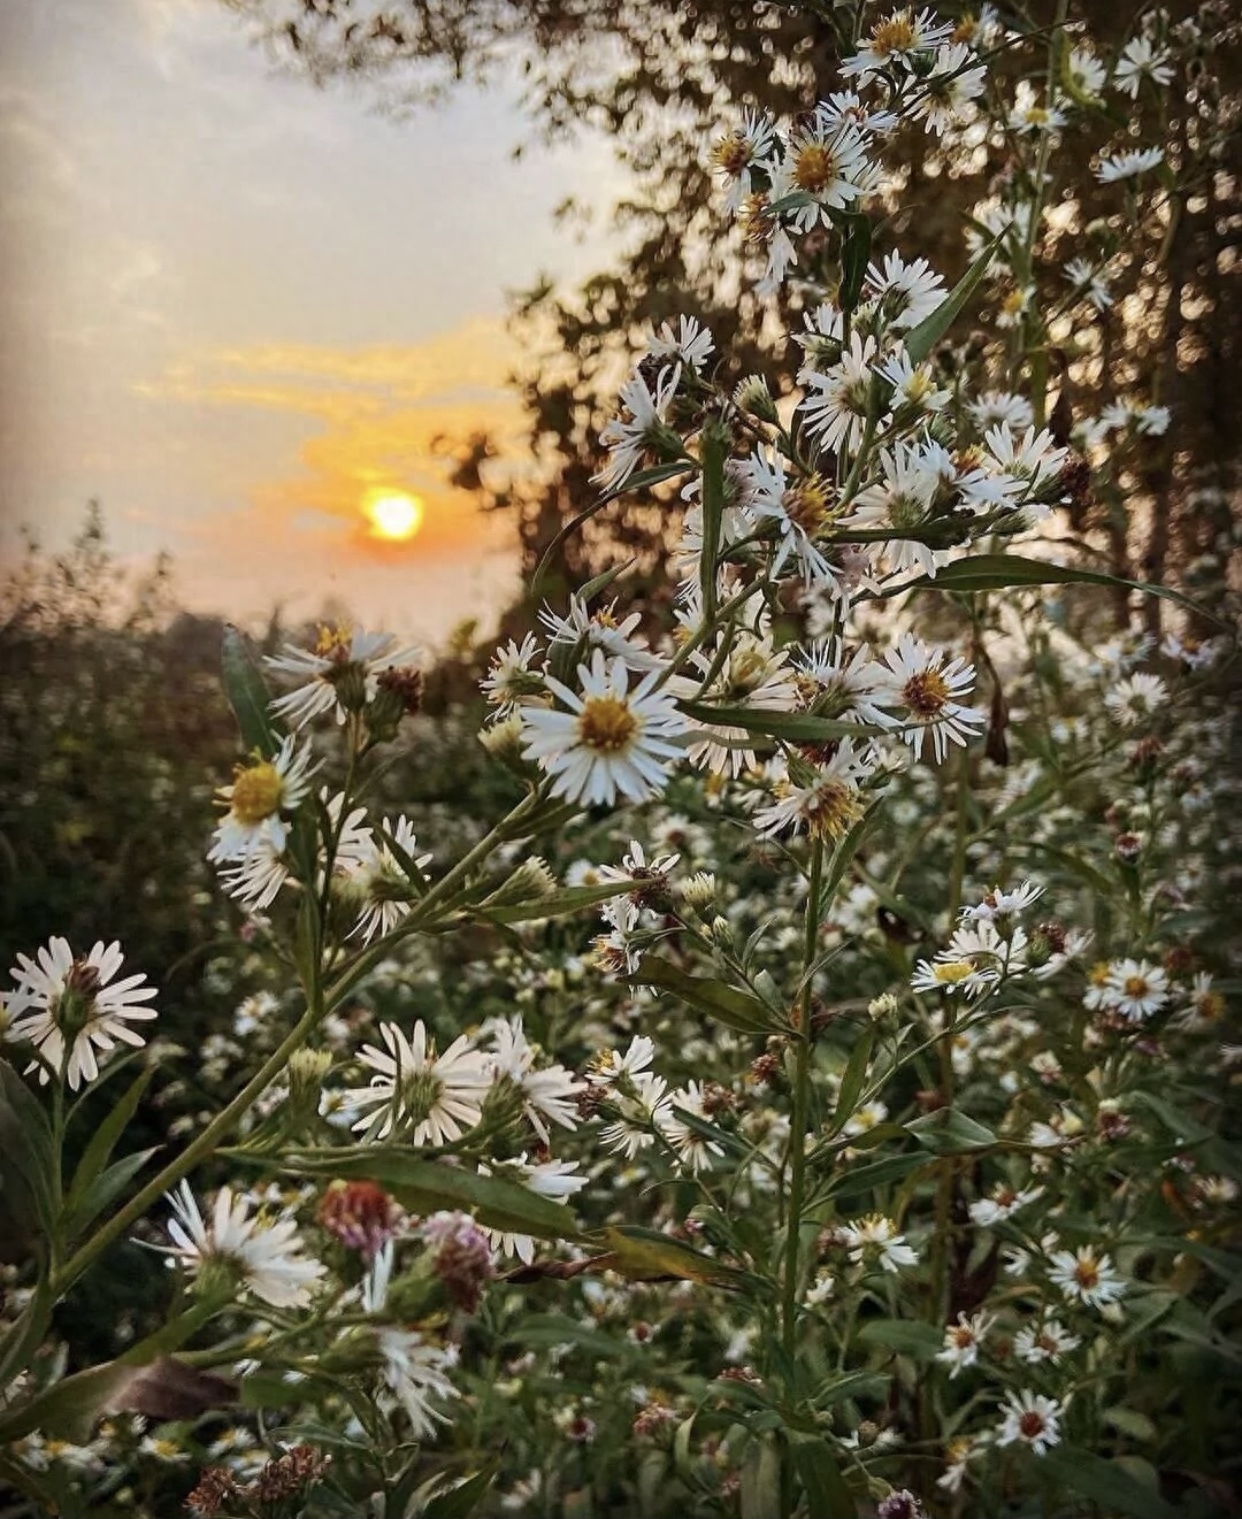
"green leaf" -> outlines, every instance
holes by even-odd
[[[912,364],[918,364],[927,357],[965,307],[981,281],[999,246],[1003,233],[997,235],[983,249],[945,300],[921,322],[907,332],[904,338],[904,345]]]
[[[688,1005],[731,1028],[744,1033],[768,1032],[774,1027],[774,1018],[764,1004],[751,995],[718,980],[692,976],[658,956],[644,955],[634,973],[620,979],[629,984],[652,986],[671,992]]]
[[[930,1360],[943,1346],[943,1331],[936,1326],[912,1320],[879,1319],[866,1322],[858,1332],[858,1340],[865,1345],[880,1346],[920,1360]]]
[[[1105,1410],[1103,1416],[1104,1422],[1133,1439],[1146,1444],[1154,1443],[1158,1434],[1155,1424],[1148,1416],[1136,1410],[1121,1406],[1116,1406]]]
[[[493,922],[505,924],[567,915],[612,899],[633,889],[632,882],[611,882],[590,886],[562,888],[544,896],[520,903],[490,907],[483,903],[478,909],[478,916]]]
[[[627,1354],[627,1343],[600,1330],[587,1327],[567,1315],[547,1314],[534,1314],[523,1317],[513,1329],[512,1338],[521,1344],[545,1347],[568,1344],[590,1353],[598,1358],[611,1359],[624,1358]]]
[[[634,1280],[648,1280],[668,1277],[731,1288],[760,1286],[760,1280],[747,1273],[726,1265],[658,1231],[627,1225],[607,1228],[603,1232],[604,1242],[612,1257],[610,1268]]]
[[[157,1152],[159,1147],[153,1147],[145,1150],[134,1152],[109,1166],[103,1172],[87,1185],[71,1204],[67,1203],[63,1219],[63,1227],[67,1239],[72,1240],[78,1236],[125,1191],[129,1184]]]
[[[920,1167],[935,1163],[922,1153],[914,1153],[892,1156],[864,1165],[849,1167],[841,1176],[830,1183],[829,1192],[838,1200],[850,1196],[868,1193],[876,1188],[901,1179]]]
[[[1148,582],[1134,581],[1105,573],[1074,568],[1011,554],[983,554],[956,560],[940,569],[934,577],[923,577],[885,594],[898,594],[905,591],[933,589],[967,594],[1004,588],[1058,584],[1089,584],[1110,587],[1123,587],[1170,600],[1182,607],[1221,624],[1222,618],[1173,588]]]
[[[52,1131],[42,1107],[8,1060],[0,1060],[0,1202],[20,1236],[10,1242],[15,1248],[24,1243],[34,1249],[37,1235],[50,1241],[55,1223],[56,1172],[60,1159],[54,1152]]]
[[[872,229],[869,216],[852,212],[847,216],[841,258],[842,271],[838,300],[843,313],[852,314],[859,301],[870,258]]]
[[[1183,1145],[1192,1145],[1213,1138],[1213,1131],[1180,1109],[1147,1091],[1137,1089],[1126,1094],[1126,1106],[1147,1109],[1168,1129],[1175,1141]]]
[[[775,739],[796,742],[821,742],[848,737],[859,738],[882,731],[871,726],[820,717],[810,714],[771,710],[756,707],[720,706],[692,700],[684,700],[677,703],[681,710],[695,721],[719,727],[737,728]]]
[[[878,1398],[885,1395],[893,1377],[889,1374],[867,1371],[856,1371],[842,1377],[816,1394],[813,1400],[816,1408],[822,1410],[843,1401],[857,1397]]]
[[[237,720],[245,749],[258,751],[264,758],[271,758],[279,749],[285,730],[269,713],[270,694],[248,640],[240,630],[230,624],[225,629],[222,645],[222,676],[224,691]]]
[[[154,1074],[154,1065],[148,1065],[142,1069],[101,1123],[89,1142],[77,1166],[65,1203],[66,1213],[72,1213],[79,1209],[91,1185],[103,1170],[110,1158],[113,1150],[132,1118],[144,1093]]]
[[[472,1211],[483,1224],[499,1230],[552,1240],[582,1239],[582,1232],[572,1212],[565,1204],[554,1202],[503,1176],[486,1176],[462,1167],[420,1158],[408,1150],[378,1145],[361,1145],[344,1149],[291,1152],[284,1157],[284,1168],[297,1174],[326,1175],[338,1180],[367,1179],[387,1189],[408,1211],[423,1214],[445,1209]]]
[[[649,487],[691,472],[695,466],[687,461],[677,461],[637,472],[617,486],[601,494],[599,498],[574,516],[559,530],[544,552],[531,583],[530,599],[537,600],[546,574],[561,547],[573,533],[618,496]]]
[[[998,1144],[998,1138],[993,1132],[952,1107],[936,1110],[907,1124],[906,1129],[927,1149],[938,1155],[947,1155],[988,1148]]]
[[[1137,1478],[1115,1461],[1106,1459],[1086,1450],[1068,1445],[1057,1445],[1048,1450],[1042,1461],[1043,1468],[1075,1492],[1112,1512],[1141,1519],[1181,1519],[1180,1511],[1162,1498],[1157,1488]]]
[[[842,1077],[835,1111],[829,1131],[830,1136],[839,1133],[853,1115],[855,1106],[866,1080],[876,1039],[876,1028],[869,1024],[862,1031],[854,1046]]]
[[[777,1438],[770,1434],[753,1440],[746,1449],[740,1474],[739,1497],[741,1519],[774,1519],[781,1514],[781,1454]]]
[[[709,424],[702,434],[702,545],[700,553],[700,582],[704,623],[709,625],[715,619],[717,600],[717,565],[724,511],[724,464],[726,445],[715,424]]]
[[[416,1519],[468,1519],[489,1492],[499,1468],[499,1461],[493,1461],[487,1466],[452,1487],[440,1492],[424,1505],[413,1510]]]
[[[825,1519],[853,1519],[857,1512],[855,1500],[841,1473],[840,1468],[826,1440],[821,1437],[804,1435],[790,1430],[791,1455],[806,1496],[808,1516]],[[769,1512],[776,1515],[781,1510],[773,1509]]]

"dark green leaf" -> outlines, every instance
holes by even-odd
[[[637,969],[623,980],[630,984],[653,986],[671,992],[688,1005],[733,1029],[747,1033],[770,1031],[774,1026],[773,1014],[758,999],[719,980],[692,976],[659,957],[648,954],[643,957]]]
[[[407,1209],[420,1215],[447,1208],[474,1212],[482,1223],[499,1230],[554,1240],[582,1238],[577,1222],[569,1207],[537,1194],[504,1176],[485,1176],[466,1168],[424,1159],[407,1150],[379,1145],[361,1145],[344,1149],[292,1152],[284,1158],[285,1169],[298,1174],[326,1175],[341,1179],[368,1179],[384,1187]]]
[[[774,1435],[769,1434],[752,1440],[745,1453],[740,1474],[739,1499],[741,1519],[774,1519],[781,1514],[781,1456],[779,1442]]]
[[[825,1409],[845,1400],[859,1397],[878,1398],[884,1397],[893,1378],[889,1374],[866,1371],[855,1371],[847,1374],[816,1393],[813,1400],[817,1409]]]
[[[857,1509],[854,1497],[844,1480],[834,1454],[825,1439],[790,1431],[792,1458],[806,1495],[808,1516],[825,1519],[854,1519]],[[771,1514],[778,1514],[780,1509],[772,1509]]]
[[[876,1188],[904,1178],[919,1167],[934,1164],[924,1153],[916,1153],[892,1156],[864,1165],[847,1167],[839,1179],[832,1180],[829,1190],[837,1200],[845,1197],[868,1193]]]
[[[921,322],[905,334],[904,346],[913,364],[917,364],[926,358],[964,309],[983,277],[999,245],[1002,234],[998,234],[985,246],[958,283],[941,304]]]
[[[474,1512],[490,1490],[500,1463],[494,1461],[487,1466],[453,1487],[439,1493],[416,1512],[417,1519],[466,1519]]]
[[[603,1230],[603,1239],[612,1257],[611,1268],[632,1279],[647,1280],[669,1277],[709,1284],[736,1288],[760,1286],[759,1279],[720,1262],[658,1231],[627,1225]]]
[[[920,1360],[930,1360],[943,1346],[943,1331],[938,1327],[916,1321],[882,1319],[867,1322],[859,1331],[858,1338],[862,1344],[884,1347]]]
[[[146,1089],[154,1074],[154,1066],[146,1066],[139,1073],[101,1123],[89,1142],[76,1169],[66,1200],[66,1212],[71,1213],[79,1209],[88,1190],[110,1159],[113,1150],[133,1116]]]
[[[1043,1468],[1075,1492],[1101,1506],[1108,1511],[1141,1519],[1180,1519],[1179,1511],[1162,1498],[1157,1488],[1140,1480],[1115,1462],[1068,1444],[1051,1447],[1043,1459]]]
[[[284,736],[282,727],[269,713],[270,694],[248,640],[240,630],[230,624],[226,626],[222,646],[222,676],[224,691],[237,720],[245,748],[257,751],[267,759],[275,755]]]
[[[850,214],[846,221],[841,259],[842,271],[838,301],[841,308],[847,315],[852,314],[859,301],[870,258],[872,229],[869,217],[862,214]]]
[[[119,1197],[157,1151],[157,1146],[146,1150],[134,1152],[109,1166],[83,1189],[71,1204],[66,1204],[63,1225],[66,1239],[71,1241],[78,1236]]]
[[[1097,571],[1090,571],[1022,557],[1011,554],[984,554],[957,560],[939,569],[934,577],[923,577],[887,594],[930,589],[968,593],[1015,587],[1055,584],[1091,584],[1114,588],[1119,586],[1168,599],[1185,608],[1219,623],[1221,619],[1206,608],[1172,588],[1147,582],[1133,581]]]
[[[708,425],[702,434],[702,545],[700,553],[700,583],[704,623],[710,624],[716,615],[717,566],[724,510],[724,464],[726,445],[716,426]]]
[[[56,1169],[60,1159],[54,1154],[51,1128],[42,1107],[14,1068],[5,1060],[0,1060],[0,1199],[12,1222],[23,1238],[10,1241],[13,1246],[25,1243],[34,1249],[37,1234],[50,1240],[55,1222]]]
[[[954,1108],[941,1108],[908,1123],[905,1128],[927,1149],[938,1155],[947,1155],[991,1147],[998,1143],[997,1136],[990,1130]]]
[[[738,728],[747,732],[792,742],[821,742],[848,737],[860,738],[881,731],[866,725],[819,717],[811,714],[771,710],[753,707],[721,706],[690,700],[684,700],[678,703],[681,710],[695,721],[721,727]]]
[[[870,1024],[863,1029],[854,1046],[842,1077],[835,1111],[829,1131],[830,1136],[839,1133],[853,1115],[857,1101],[866,1080],[876,1039],[876,1029]]]

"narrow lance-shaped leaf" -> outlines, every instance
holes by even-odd
[[[724,512],[724,465],[726,442],[717,423],[704,428],[702,444],[703,463],[702,472],[702,546],[700,556],[700,582],[704,623],[711,624],[716,612],[717,565]]]
[[[836,1108],[829,1133],[834,1135],[840,1132],[851,1118],[866,1079],[876,1039],[876,1029],[869,1024],[862,1032],[855,1044],[842,1077]]]
[[[230,624],[226,627],[222,644],[222,680],[225,694],[235,715],[245,747],[269,758],[277,752],[284,734],[282,726],[269,713],[270,694],[248,641],[239,629]]]
[[[481,1223],[503,1231],[554,1240],[581,1238],[581,1231],[570,1207],[535,1193],[509,1177],[482,1175],[466,1168],[419,1158],[410,1152],[379,1145],[362,1145],[346,1149],[292,1152],[285,1157],[285,1168],[297,1174],[324,1174],[342,1180],[367,1179],[385,1188],[409,1211],[426,1214],[443,1208],[474,1212]]]
[[[858,738],[879,733],[883,730],[868,725],[821,717],[808,713],[793,713],[755,707],[719,706],[692,700],[683,700],[677,704],[685,714],[696,721],[721,727],[739,728],[748,732],[793,742],[819,742],[846,737]]]
[[[938,590],[967,594],[1007,588],[1060,584],[1085,584],[1125,588],[1167,599],[1188,610],[1223,625],[1222,619],[1208,608],[1172,588],[1150,582],[1134,581],[1099,571],[1086,570],[1011,554],[982,554],[959,559],[939,569],[934,577],[923,577],[883,593],[882,598],[917,590]]]
[[[942,303],[921,322],[907,332],[904,339],[904,345],[912,363],[917,364],[926,358],[964,309],[981,281],[999,246],[1003,234],[999,234],[985,246],[958,283]]]
[[[91,1185],[103,1170],[132,1117],[154,1073],[154,1066],[145,1066],[101,1123],[88,1144],[76,1169],[65,1204],[66,1212],[72,1213],[79,1209]]]
[[[692,976],[667,961],[652,955],[645,955],[634,972],[623,979],[632,984],[654,986],[671,992],[689,1005],[722,1023],[741,1032],[755,1033],[773,1029],[776,1020],[762,1002],[749,994],[718,980]]]

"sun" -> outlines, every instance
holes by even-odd
[[[365,505],[365,511],[371,525],[372,536],[389,541],[402,541],[413,537],[422,525],[424,513],[423,501],[417,496],[406,492],[386,491],[372,493]]]

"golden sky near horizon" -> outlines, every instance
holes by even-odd
[[[608,211],[623,185],[606,142],[510,155],[530,131],[516,107],[516,84],[460,91],[444,107],[399,120],[379,113],[363,89],[319,89],[279,74],[219,0],[6,0],[0,12],[0,168],[10,189],[0,209],[0,250],[7,272],[0,308],[0,557],[12,557],[25,524],[50,548],[66,543],[90,498],[100,498],[116,549],[137,561],[170,550],[183,602],[255,622],[280,603],[291,620],[343,603],[363,622],[438,641],[464,616],[490,617],[513,588],[513,563],[504,525],[450,485],[444,441],[484,430],[520,460],[522,415],[506,378],[521,359],[504,327],[505,295],[548,276],[573,283],[607,257],[607,214],[591,242],[573,242],[552,215],[568,194]],[[380,536],[378,517],[405,538]]]

